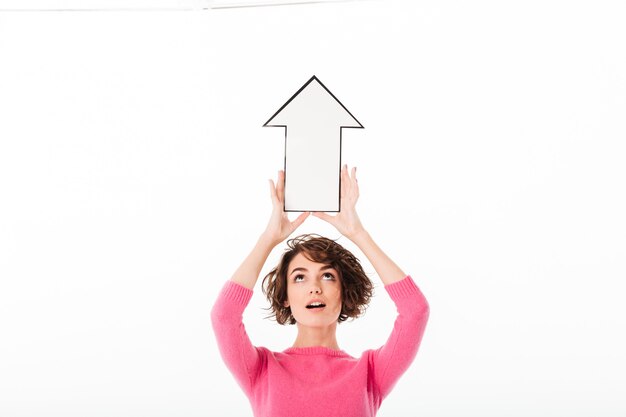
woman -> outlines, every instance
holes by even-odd
[[[399,313],[392,332],[386,343],[378,349],[364,351],[360,358],[355,358],[340,350],[336,338],[337,323],[351,317],[357,317],[365,308],[371,294],[371,285],[354,256],[335,242],[328,239],[308,236],[292,239],[279,265],[264,278],[264,287],[278,323],[297,323],[298,333],[293,346],[281,352],[273,352],[263,347],[252,346],[242,322],[242,317],[262,268],[272,249],[296,230],[311,213],[303,213],[291,222],[283,210],[284,188],[284,172],[279,172],[276,187],[270,179],[270,190],[273,208],[269,223],[253,249],[221,291],[211,312],[212,324],[223,360],[249,399],[255,417],[302,417],[317,416],[357,417],[374,416],[385,398],[416,356],[429,314],[428,303],[410,276],[406,275],[375,243],[361,223],[355,209],[359,193],[355,167],[349,174],[345,164],[341,171],[341,212],[334,216],[319,212],[312,214],[331,224],[344,236],[352,241],[366,256],[382,280]]]

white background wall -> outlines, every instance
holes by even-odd
[[[624,416],[626,412],[626,308],[625,304],[626,202],[624,191],[626,144],[626,8],[621,1],[539,1],[517,2],[479,1],[362,2],[187,12],[0,12],[0,416],[250,416],[249,404],[219,358],[208,315],[219,290],[250,249],[271,213],[266,182],[283,166],[283,131],[260,126],[314,73],[366,127],[344,133],[343,161],[358,168],[362,196],[358,206],[362,219],[383,248],[417,281],[431,303],[431,318],[417,359],[384,403],[378,416]],[[376,285],[376,296],[364,318],[339,326],[339,345],[354,357],[385,342],[396,312],[372,266],[364,263]],[[266,303],[258,287],[243,320],[254,343],[281,351],[292,344],[296,331],[263,319]],[[311,217],[300,230],[339,238],[331,227]],[[264,273],[278,260],[282,246],[273,253]]]

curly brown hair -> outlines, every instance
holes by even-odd
[[[306,234],[287,240],[287,248],[277,266],[264,277],[262,284],[262,289],[271,306],[265,310],[271,310],[268,318],[274,317],[277,322],[282,325],[288,323],[294,325],[296,321],[291,312],[290,307],[285,307],[284,303],[287,299],[287,277],[288,267],[292,259],[300,253],[313,262],[328,264],[338,272],[341,285],[341,294],[342,308],[337,322],[342,322],[350,318],[357,318],[365,312],[373,293],[373,284],[364,271],[358,259],[349,251],[333,240],[314,234]]]

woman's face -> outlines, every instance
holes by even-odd
[[[287,272],[287,300],[284,305],[291,308],[291,312],[298,324],[313,327],[323,327],[331,325],[337,322],[342,308],[341,297],[341,285],[338,272],[331,266],[309,260],[300,252],[290,262]]]

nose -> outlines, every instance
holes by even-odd
[[[315,286],[311,287],[311,288],[309,292],[313,294],[313,293],[318,294],[322,293],[321,292],[321,290],[318,286]]]

